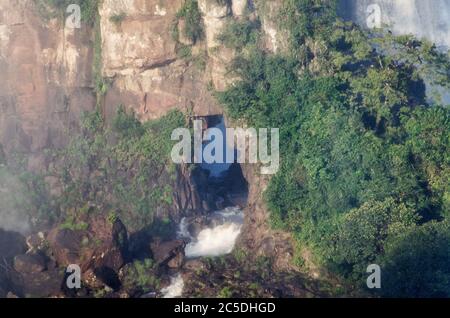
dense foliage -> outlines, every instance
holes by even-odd
[[[232,118],[245,120],[251,125],[259,127],[280,127],[281,168],[271,181],[265,194],[274,226],[293,232],[301,248],[310,248],[323,266],[349,283],[364,287],[367,265],[374,263],[380,264],[384,275],[381,293],[387,296],[450,296],[449,250],[450,144],[450,109],[426,100],[424,77],[438,79],[442,85],[449,73],[448,57],[425,42],[417,41],[415,52],[407,52],[402,39],[376,37],[370,38],[353,24],[337,21],[333,1],[286,0],[284,10],[285,26],[291,35],[291,52],[284,54],[267,54],[260,48],[250,48],[236,59],[232,68],[242,80],[218,96]],[[392,45],[394,41],[397,45],[395,54],[379,53],[372,44]],[[418,67],[418,58],[425,64]]]
[[[53,174],[61,180],[63,188],[58,205],[62,211],[69,211],[86,206],[86,203],[114,211],[132,229],[138,229],[153,222],[153,218],[157,209],[170,206],[172,202],[172,186],[175,176],[175,167],[170,158],[170,153],[172,145],[170,136],[173,129],[184,126],[184,115],[178,112],[172,112],[157,121],[149,121],[143,124],[135,117],[134,113],[129,114],[120,106],[110,129],[105,124],[99,112],[90,113],[85,116],[82,127],[82,133],[71,141],[69,146],[56,155],[55,162],[62,163],[54,169]]]
[[[141,123],[132,112],[128,114],[123,107],[119,107],[111,125],[107,125],[98,111],[85,114],[82,120],[81,132],[73,135],[65,149],[47,151],[47,155],[51,165],[46,173],[30,173],[25,168],[26,160],[21,160],[19,154],[11,154],[7,163],[2,154],[0,165],[0,214],[8,228],[26,230],[29,225],[25,220],[30,219],[32,226],[46,228],[57,223],[63,228],[82,229],[88,225],[80,220],[88,212],[96,211],[113,220],[117,217],[121,218],[130,230],[137,230],[148,227],[157,235],[164,236],[170,228],[168,220],[173,194],[172,186],[176,180],[176,167],[170,158],[172,145],[171,134],[173,129],[185,126],[185,116],[179,111],[170,112],[160,119]]]
[[[186,0],[181,9],[177,12],[175,24],[175,32],[174,36],[178,41],[178,27],[180,20],[183,20],[184,24],[182,31],[184,36],[188,39],[195,44],[198,40],[202,40],[204,36],[204,31],[202,19],[202,15],[199,9],[197,0]]]

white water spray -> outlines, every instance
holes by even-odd
[[[230,223],[220,225],[212,229],[205,229],[200,232],[197,239],[197,242],[192,242],[187,245],[185,251],[186,257],[193,258],[203,256],[218,256],[230,253],[233,249],[237,238],[241,229],[241,225]]]
[[[218,256],[228,254],[233,250],[236,240],[240,233],[243,221],[243,211],[236,207],[227,208],[216,212],[211,215],[211,219],[214,226],[212,227],[206,228],[199,232],[198,237],[186,245],[185,252],[186,257],[191,258],[206,256]],[[186,238],[191,238],[191,236],[187,229],[186,219],[181,221],[180,225],[179,234]]]
[[[161,291],[163,295],[163,298],[174,298],[182,296],[182,292],[184,287],[184,282],[182,277],[180,273],[175,276],[171,277],[171,284],[167,287],[162,289]]]
[[[185,248],[185,255],[189,258],[193,258],[207,256],[219,256],[231,253],[235,245],[236,240],[240,234],[243,221],[243,211],[237,207],[228,207],[223,210],[215,212],[209,216],[213,226],[206,228],[199,232],[197,238],[194,238],[189,231],[189,223],[187,218],[183,218],[180,223],[177,233],[178,238],[183,239],[187,239],[191,241]],[[164,298],[173,298],[182,296],[184,282],[181,273],[171,277],[171,284],[167,287],[161,290]]]

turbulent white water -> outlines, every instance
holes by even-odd
[[[243,221],[243,211],[236,207],[230,207],[220,211],[214,212],[210,217],[214,225],[200,231],[197,237],[192,239],[192,237],[187,228],[186,218],[182,220],[178,233],[181,237],[190,238],[193,240],[185,247],[185,253],[186,257],[191,258],[206,256],[218,256],[230,253],[234,248],[236,240],[240,233]]]
[[[243,222],[243,211],[237,207],[228,207],[223,210],[212,213],[208,218],[211,222],[211,226],[200,231],[195,239],[189,231],[189,223],[187,217],[181,220],[177,234],[179,238],[190,240],[185,249],[185,253],[186,257],[191,258],[210,256],[218,256],[227,254],[231,252],[240,233]],[[173,298],[182,296],[184,282],[181,273],[171,277],[171,284],[167,287],[161,290],[164,298]]]
[[[171,284],[167,287],[161,290],[162,293],[164,298],[171,298],[180,297],[182,294],[184,286],[184,281],[180,273],[175,276],[171,277]]]
[[[340,15],[347,19],[352,20],[361,25],[367,26],[368,9],[369,5],[378,4],[381,10],[381,20],[382,24],[387,25],[395,34],[414,34],[420,38],[424,37],[439,45],[450,47],[450,0],[340,0]]]
[[[208,229],[202,230],[199,234],[196,242],[192,242],[187,245],[185,252],[187,257],[191,258],[203,256],[218,256],[229,253],[233,250],[236,239],[240,233],[241,225],[232,223],[228,223],[216,227],[212,229]]]

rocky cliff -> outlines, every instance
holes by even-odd
[[[43,149],[51,147],[59,147],[67,141],[67,131],[77,126],[80,113],[85,110],[92,110],[95,104],[92,88],[91,71],[92,51],[91,34],[88,27],[83,27],[79,30],[64,28],[57,19],[45,20],[39,15],[34,1],[20,0],[21,1],[1,0],[0,5],[0,140],[8,154],[12,149],[30,154],[28,166],[32,169],[41,169],[45,167]]]
[[[43,16],[41,7],[45,1],[18,0],[1,0],[0,5],[0,128],[0,142],[9,154],[12,149],[30,154],[29,167],[33,169],[44,169],[48,163],[42,151],[47,148],[58,148],[66,143],[68,132],[76,128],[81,112],[95,108],[95,102],[93,70],[100,64],[100,76],[105,84],[102,105],[106,118],[111,118],[120,103],[135,110],[142,120],[157,118],[174,108],[186,110],[198,116],[221,114],[222,110],[213,96],[213,90],[223,90],[233,80],[228,73],[227,66],[234,56],[234,52],[219,44],[217,37],[228,20],[258,15],[261,19],[265,46],[268,50],[277,51],[284,47],[283,40],[276,22],[279,2],[238,0],[229,1],[199,0],[198,5],[202,15],[201,23],[204,30],[204,36],[194,43],[182,35],[184,20],[176,17],[183,4],[183,0],[162,1],[158,0],[104,0],[99,3],[99,25],[101,40],[96,37],[92,26],[82,20],[80,29],[68,28],[62,18]],[[95,41],[101,41],[99,49],[100,61],[93,61]]]

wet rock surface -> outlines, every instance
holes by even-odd
[[[161,266],[166,265],[170,268],[177,268],[181,267],[184,261],[184,250],[187,243],[183,240],[177,240],[165,242],[160,242],[159,240],[155,240],[155,241],[151,243],[151,249],[153,254],[153,258],[157,264]]]

